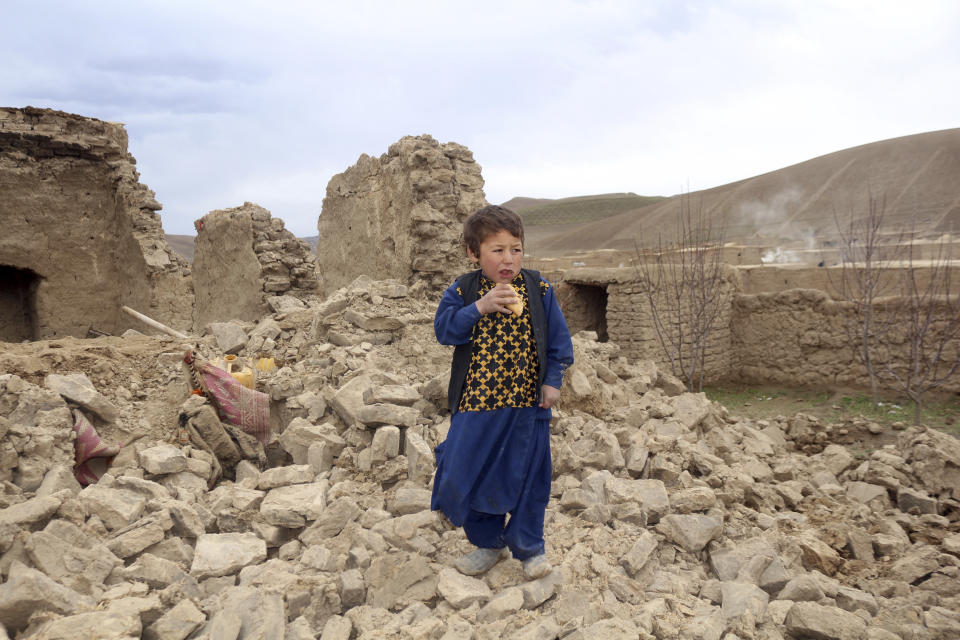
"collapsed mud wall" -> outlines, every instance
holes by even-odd
[[[348,284],[362,273],[377,279],[396,278],[409,285],[437,289],[448,285],[453,276],[469,269],[460,240],[462,223],[469,214],[486,204],[480,167],[469,149],[456,143],[441,144],[428,135],[414,137],[407,136],[390,146],[388,152],[377,159],[363,154],[356,164],[329,180],[318,225],[317,262],[324,290],[329,292]]]
[[[739,363],[735,375],[745,381],[818,387],[829,386],[869,387],[868,372],[856,354],[857,342],[848,332],[849,326],[857,327],[851,304],[836,301],[822,291],[810,289],[794,289],[776,293],[736,296],[733,302],[731,325],[731,344]],[[894,299],[884,299],[877,306],[878,346],[874,355],[877,373],[885,377],[888,370],[903,372],[910,350],[906,330],[909,323],[903,306]],[[960,340],[948,341],[940,359],[942,372],[960,357]],[[927,349],[936,347],[942,323],[936,321],[931,323]],[[960,391],[960,376],[954,374],[941,389],[947,391]],[[946,318],[948,309],[940,308],[934,313],[935,317]]]
[[[235,320],[256,321],[269,312],[266,302],[268,297],[288,295],[304,298],[318,294],[318,283],[312,256],[308,245],[285,229],[283,220],[272,217],[269,210],[247,201],[243,206],[211,212],[196,222],[197,232],[193,265],[196,296],[193,325],[199,330],[210,322]]]
[[[579,269],[566,272],[559,294],[563,311],[572,332],[583,330],[596,331],[600,340],[608,340],[617,344],[628,358],[639,360],[651,360],[666,371],[672,368],[659,340],[646,289],[633,268],[618,269]],[[737,356],[731,342],[731,308],[727,306],[721,309],[708,339],[706,348],[705,371],[707,379],[727,378],[736,367]],[[732,296],[738,285],[737,280],[727,278],[720,284],[725,295]],[[661,295],[663,321],[671,323],[675,320],[667,311],[667,304]],[[689,327],[685,334],[690,335]]]
[[[707,380],[737,380],[757,384],[774,384],[817,388],[841,386],[870,388],[869,374],[856,353],[856,344],[849,331],[857,329],[851,304],[833,299],[827,293],[814,289],[798,289],[760,294],[743,294],[741,281],[735,275],[724,282],[730,303],[720,314],[708,340],[705,367]],[[633,269],[578,269],[565,272],[557,293],[571,331],[595,331],[600,340],[617,343],[628,358],[654,361],[661,369],[672,369],[659,340],[644,286]],[[875,369],[891,385],[890,370],[904,375],[911,346],[906,331],[910,321],[901,302],[892,297],[879,300],[875,313],[878,326],[877,347],[874,353]],[[942,304],[934,310],[926,340],[926,351],[933,353],[951,310]],[[960,356],[960,340],[947,341],[940,356],[940,377]],[[945,391],[960,391],[960,375],[955,374],[940,388]]]
[[[120,310],[125,304],[173,326],[182,326],[192,304],[185,262],[166,245],[156,211],[162,208],[148,188],[139,183],[134,159],[127,151],[127,135],[122,125],[51,110],[28,108],[0,108],[0,220],[4,232],[0,237],[0,295],[6,311],[0,315],[0,340],[17,341],[69,335],[83,337],[93,330],[114,334],[130,327],[144,329]]]

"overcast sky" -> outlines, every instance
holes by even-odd
[[[31,0],[0,5],[0,105],[48,107],[125,124],[143,183],[156,192],[166,233],[193,234],[193,221],[210,211],[253,201],[267,208],[298,236],[314,235],[328,179],[355,163],[361,153],[378,156],[402,136],[424,134],[468,146],[482,167],[487,200],[497,204],[516,196],[553,198],[613,192],[668,195],[726,184],[845,148],[889,138],[960,126],[960,1],[893,0],[541,1],[252,2],[98,0],[89,2]]]

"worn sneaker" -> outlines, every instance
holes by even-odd
[[[541,578],[549,574],[553,570],[552,566],[546,558],[545,554],[538,554],[523,561],[523,570],[525,577],[529,580],[533,580]]]
[[[487,571],[507,555],[507,550],[505,546],[501,548],[478,548],[457,560],[454,565],[462,574],[470,576],[478,575]]]

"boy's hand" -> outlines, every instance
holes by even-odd
[[[486,294],[475,302],[478,311],[482,314],[486,314],[498,312],[509,312],[505,305],[519,301],[514,290],[509,284],[503,283],[499,283]]]
[[[544,384],[542,387],[541,396],[541,401],[538,406],[547,409],[552,407],[559,399],[561,394],[560,390],[552,386]]]

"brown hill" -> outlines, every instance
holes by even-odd
[[[192,263],[194,252],[194,244],[195,236],[191,235],[187,235],[165,234],[167,243],[180,255]]]
[[[576,224],[535,226],[527,229],[529,251],[539,257],[563,255],[578,251],[605,249],[631,250],[636,237],[645,245],[656,244],[655,231],[671,229],[684,197],[715,220],[726,220],[728,240],[749,244],[798,242],[813,246],[836,236],[835,214],[842,217],[864,213],[870,196],[886,199],[886,220],[892,225],[915,225],[918,230],[932,235],[960,227],[960,139],[960,129],[950,129],[881,141],[828,154],[789,167],[725,185],[672,198],[596,221]]]
[[[504,202],[500,205],[517,212],[533,207],[548,204],[556,201],[554,199],[542,198],[516,197]]]

